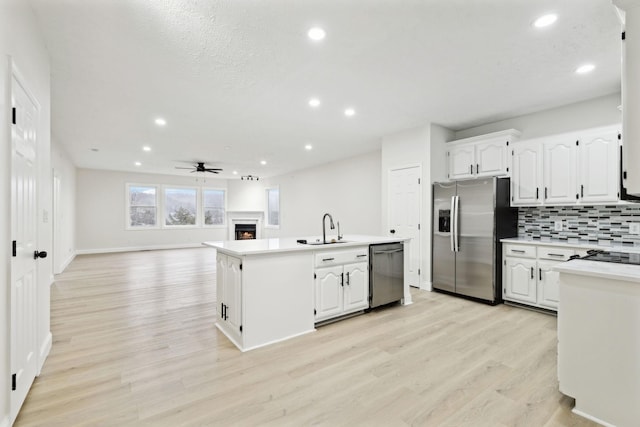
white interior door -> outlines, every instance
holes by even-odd
[[[388,199],[389,213],[389,223],[388,230],[389,236],[408,237],[412,240],[405,247],[405,251],[409,249],[409,284],[416,287],[420,287],[421,240],[420,236],[421,200],[420,188],[421,170],[420,166],[409,167],[390,170]]]
[[[37,369],[36,306],[37,282],[35,252],[37,248],[37,232],[36,177],[38,107],[14,75],[12,79],[12,103],[14,118],[11,128],[12,140],[11,229],[14,251],[11,260],[11,357],[12,388],[11,397],[11,420],[15,419],[35,377]]]

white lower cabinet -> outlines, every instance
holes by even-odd
[[[217,321],[220,326],[228,334],[239,341],[242,334],[242,262],[240,258],[229,256],[221,253],[217,253],[216,258],[217,268],[216,272],[217,290]]]
[[[316,256],[316,267],[314,273],[315,299],[315,321],[319,322],[369,308],[368,259],[368,247],[358,249],[350,249],[342,251],[328,252],[322,252]]]
[[[549,246],[542,245],[504,244],[503,249],[504,278],[503,283],[503,296],[505,300],[557,311],[559,303],[559,273],[553,270],[554,266],[566,261],[573,255],[584,256],[585,250],[577,248]]]

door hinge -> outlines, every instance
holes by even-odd
[[[15,391],[17,388],[17,376],[14,372],[14,374],[12,374],[12,391]]]
[[[239,267],[240,270],[244,269],[243,268],[243,264],[240,264]]]
[[[625,179],[627,179],[627,172],[625,171],[623,171],[623,179],[627,180]]]
[[[618,136],[618,140],[621,140],[622,139],[621,134],[622,133],[618,133],[617,138]]]
[[[16,107],[13,107],[12,110],[12,124],[17,124],[17,112]]]
[[[514,156],[514,150],[512,150],[512,156]]]
[[[508,168],[507,166],[506,171],[509,172],[509,167]]]
[[[421,275],[421,269],[418,269],[418,275]]]
[[[621,34],[621,39],[624,41],[626,39],[626,35],[624,30]]]
[[[421,226],[419,223],[418,225],[418,230],[422,229],[421,228]]]
[[[315,272],[313,276],[314,276],[314,279],[318,278],[317,277],[317,275]]]
[[[317,311],[314,307],[314,316],[317,315]]]
[[[422,179],[418,178],[418,184],[421,184],[421,180]]]
[[[509,141],[506,141],[506,146],[509,146]]]
[[[18,241],[14,240],[12,242],[12,256],[15,257],[17,256],[17,242]]]
[[[579,140],[576,140],[576,146],[579,146]]]
[[[239,327],[239,331],[242,332],[243,331],[243,327],[241,324]]]

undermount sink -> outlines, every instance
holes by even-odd
[[[326,245],[342,243],[348,243],[348,241],[343,240],[339,240],[327,241],[326,243],[321,241],[315,241],[311,242],[304,240],[298,240],[298,243],[310,245]]]

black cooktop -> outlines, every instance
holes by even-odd
[[[629,264],[640,265],[640,253],[609,252],[603,251],[589,251],[587,256],[580,258],[584,260],[607,262],[617,263],[624,264]]]

